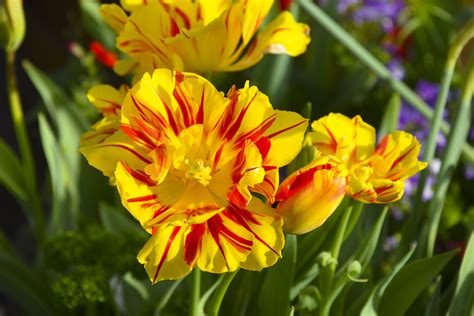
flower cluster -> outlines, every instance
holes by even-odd
[[[123,9],[116,5],[103,5],[102,15],[118,33],[117,46],[131,58],[114,63],[120,73],[134,72],[133,85],[116,89],[108,85],[99,85],[89,90],[88,99],[104,116],[81,139],[81,151],[91,165],[100,170],[119,191],[122,203],[151,236],[138,255],[152,282],[183,277],[195,267],[207,272],[222,273],[239,269],[260,270],[274,264],[280,256],[284,243],[284,233],[303,234],[323,224],[347,195],[367,203],[388,203],[398,200],[403,193],[403,181],[425,167],[417,158],[421,146],[413,136],[401,131],[387,135],[375,149],[375,130],[358,116],[351,119],[339,114],[332,114],[314,122],[307,138],[318,151],[314,159],[280,183],[279,169],[292,161],[300,152],[308,124],[298,113],[275,110],[266,96],[248,82],[240,89],[234,86],[225,94],[219,91],[205,78],[193,72],[224,71],[238,70],[252,66],[260,60],[264,53],[286,53],[293,56],[303,53],[309,41],[307,26],[295,22],[289,12],[283,12],[254,37],[273,1],[152,1],[128,1],[122,3]]]

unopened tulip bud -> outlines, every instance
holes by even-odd
[[[293,234],[304,234],[322,225],[326,220],[335,210],[342,200],[345,194],[347,181],[346,180],[347,171],[343,165],[324,156],[318,158],[307,166],[293,173],[281,184],[276,196],[278,203],[276,210],[284,219],[284,228],[285,232]]]
[[[325,252],[321,252],[318,256],[318,260],[319,264],[323,267],[327,267],[331,264],[337,264],[337,260],[334,258],[332,256],[329,252],[323,251]]]
[[[25,34],[25,21],[23,7],[23,0],[0,0],[0,45],[7,51],[16,51],[23,41]]]
[[[360,279],[358,278],[362,272],[362,267],[360,262],[356,260],[351,262],[350,262],[346,269],[347,277],[354,282],[367,282],[367,279]]]

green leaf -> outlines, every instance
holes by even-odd
[[[396,130],[397,130],[400,113],[401,105],[401,101],[400,94],[393,94],[388,103],[386,109],[382,118],[382,121],[378,130],[379,137],[382,137]]]
[[[16,199],[21,200],[25,200],[26,197],[24,175],[20,160],[17,156],[7,144],[0,138],[0,182],[14,195]]]
[[[372,316],[370,315],[376,316],[380,301],[386,289],[395,276],[405,265],[408,261],[412,255],[416,247],[412,247],[408,252],[393,268],[388,275],[387,275],[381,280],[378,283],[372,290],[370,295],[361,311],[361,315],[368,316]]]
[[[138,234],[146,236],[146,232],[141,228],[137,221],[133,220],[131,217],[127,216],[127,212],[124,208],[119,209],[109,205],[105,203],[101,203],[99,207],[99,212],[101,221],[103,226],[105,230],[119,235],[128,234]]]
[[[372,228],[363,242],[361,242],[360,246],[356,252],[353,259],[360,262],[362,267],[361,274],[365,271],[368,266],[377,246],[381,232],[383,227],[384,221],[388,212],[388,207],[385,207],[379,216],[376,222]],[[345,267],[340,270],[345,271]],[[348,260],[348,262],[352,261],[352,260]]]
[[[295,281],[291,288],[290,297],[291,300],[295,299],[300,293],[303,289],[307,287],[319,274],[319,263],[315,262],[310,268],[306,270],[306,272],[302,277]]]
[[[88,34],[106,46],[110,48],[115,47],[115,35],[111,28],[103,21],[99,11],[100,6],[100,2],[96,0],[80,0],[79,3],[81,14],[82,25],[83,25]]]
[[[462,261],[454,296],[447,314],[456,316],[461,315],[473,315],[474,307],[474,234],[472,232]]]
[[[88,124],[84,117],[80,114],[74,103],[61,88],[52,81],[43,73],[28,61],[24,61],[23,66],[30,79],[39,93],[45,105],[53,124],[47,127],[50,139],[54,137],[55,148],[56,153],[54,155],[56,161],[52,164],[52,160],[48,160],[48,164],[51,175],[52,181],[59,181],[52,184],[55,189],[56,195],[53,188],[53,219],[63,218],[63,221],[57,221],[52,224],[53,232],[59,230],[67,228],[71,228],[71,223],[75,223],[79,213],[79,183],[81,157],[78,153],[79,142],[81,134],[86,130]],[[43,132],[46,128],[45,119],[43,119]],[[53,173],[60,173],[60,177],[54,176]],[[54,171],[54,169],[61,169],[61,172]],[[50,148],[54,145],[50,143]]]
[[[274,266],[267,271],[260,293],[259,302],[259,315],[265,316],[267,315],[271,316],[286,315],[290,308],[290,291],[293,281],[296,262],[297,240],[295,235],[286,235],[286,243],[282,257]]]
[[[139,315],[143,314],[143,310],[146,304],[149,300],[150,295],[146,286],[141,282],[134,278],[131,273],[127,273],[123,278],[123,296],[122,296],[126,312],[130,315],[132,314]]]
[[[306,272],[314,263],[321,247],[331,232],[338,222],[341,215],[346,209],[350,200],[349,198],[345,198],[336,210],[322,226],[309,233],[299,237],[298,246],[297,275],[297,279],[299,280],[301,275],[307,274]]]
[[[49,169],[51,180],[53,200],[53,209],[51,217],[51,222],[50,224],[53,232],[60,230],[60,227],[70,226],[71,218],[68,217],[69,213],[66,208],[67,207],[66,198],[66,187],[64,186],[65,178],[64,172],[67,172],[64,167],[62,154],[58,146],[57,140],[51,127],[43,114],[38,114],[39,128],[43,151],[44,152]]]
[[[52,294],[47,286],[32,273],[29,267],[25,266],[19,259],[0,249],[0,290],[5,296],[14,301],[23,309],[31,315],[57,315],[54,310],[54,305],[51,300]]]
[[[441,315],[440,311],[441,303],[441,277],[438,277],[436,281],[436,285],[434,291],[430,300],[427,305],[425,313],[425,316],[437,316]]]
[[[404,267],[392,280],[385,291],[380,301],[378,313],[380,315],[388,316],[403,315],[417,298],[431,283],[433,279],[440,273],[443,268],[453,257],[458,252],[455,250],[425,259],[417,260]]]

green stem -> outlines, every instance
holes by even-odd
[[[397,92],[410,104],[426,118],[431,119],[434,117],[434,113],[425,101],[423,100],[404,83],[396,79],[383,63],[382,63],[333,20],[320,8],[309,0],[299,0],[299,5],[315,20],[331,34],[353,54],[379,77],[387,82],[390,87]],[[474,149],[466,143],[463,146],[463,153],[469,161],[474,162]],[[446,122],[441,121],[441,129],[444,133],[448,133],[450,128]],[[469,32],[467,37],[472,36]]]
[[[330,251],[332,258],[337,261],[329,264],[329,268],[327,272],[326,280],[324,283],[327,288],[324,292],[324,296],[320,310],[320,315],[325,316],[329,315],[333,299],[331,299],[333,290],[335,272],[340,251],[348,225],[354,206],[352,204],[343,214],[338,227],[335,238]],[[358,204],[356,207],[359,208]]]
[[[439,174],[437,175],[436,186],[434,192],[434,197],[429,204],[428,215],[428,223],[425,228],[420,247],[421,251],[425,251],[425,255],[429,257],[433,255],[439,224],[443,208],[445,198],[452,176],[453,171],[460,157],[459,144],[466,140],[469,132],[471,113],[471,104],[474,91],[474,60],[472,60],[469,69],[469,73],[462,91],[461,99],[461,103],[453,123],[453,127],[449,135],[448,144],[444,153]]]
[[[220,307],[227,290],[235,276],[237,275],[238,271],[238,270],[222,275],[217,289],[210,304],[209,311],[209,315],[214,316],[218,316]]]
[[[35,232],[38,242],[42,243],[44,232],[44,222],[43,213],[40,205],[36,182],[36,171],[30,143],[27,132],[22,105],[18,88],[15,67],[15,52],[11,51],[6,51],[6,73],[7,89],[12,119],[22,160],[24,171],[24,178],[27,188],[29,199],[26,203],[26,211],[30,213],[28,217]]]
[[[200,304],[199,306],[201,287],[201,272],[199,268],[195,267],[192,273],[192,277],[191,282],[192,282],[191,291],[191,301],[190,316],[200,316],[204,313],[200,309]]]

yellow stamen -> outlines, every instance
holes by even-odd
[[[210,174],[211,174],[212,169],[209,167],[204,165],[204,162],[200,159],[190,162],[188,158],[187,160],[186,158],[185,163],[188,167],[187,171],[186,172],[186,176],[188,179],[192,179],[204,186],[207,186],[212,178]]]

